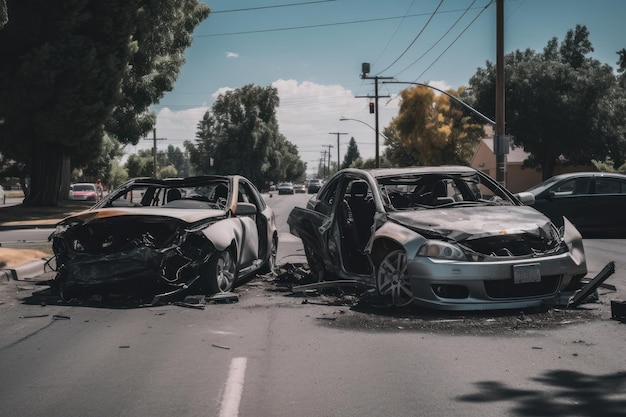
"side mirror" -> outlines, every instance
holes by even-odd
[[[522,204],[527,205],[533,205],[535,202],[535,195],[529,192],[521,192],[516,194],[515,195],[515,196]]]

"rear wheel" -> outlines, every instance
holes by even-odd
[[[209,260],[207,274],[208,272],[208,286],[211,293],[222,293],[229,292],[233,289],[236,279],[236,264],[234,258],[229,250],[225,250],[214,254]]]
[[[413,298],[410,282],[406,274],[407,270],[407,257],[405,251],[401,250],[395,250],[390,252],[386,255],[378,266],[376,275],[378,292],[383,296],[391,297],[391,301],[394,306],[405,306],[411,303]]]
[[[261,272],[265,274],[275,272],[277,265],[277,253],[278,241],[276,236],[272,240],[268,259],[265,264],[261,271]]]

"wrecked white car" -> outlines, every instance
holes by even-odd
[[[134,179],[117,188],[88,210],[62,220],[51,236],[56,264],[55,285],[63,299],[70,299],[82,289],[99,286],[119,286],[123,283],[131,282],[156,291],[157,299],[187,290],[192,287],[207,294],[230,291],[240,280],[257,272],[269,272],[275,268],[278,239],[274,214],[253,184],[247,178],[236,176],[207,176],[160,180],[147,178]]]
[[[302,239],[310,269],[322,281],[353,282],[371,286],[397,307],[415,303],[423,307],[446,310],[479,310],[529,308],[551,303],[580,288],[581,279],[588,273],[581,235],[566,218],[559,229],[546,216],[525,204],[532,204],[532,195],[525,193],[514,195],[486,175],[472,168],[457,166],[364,170],[348,169],[340,171],[324,185],[317,195],[310,199],[306,208],[294,208],[288,219],[291,232]]]

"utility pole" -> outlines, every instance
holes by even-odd
[[[497,21],[496,30],[496,95],[495,99],[496,107],[496,117],[494,141],[494,151],[496,159],[496,179],[501,185],[506,186],[506,155],[509,151],[509,137],[505,135],[505,85],[504,62],[504,0],[496,0],[496,17]]]
[[[321,153],[320,164],[322,168],[322,178],[326,179],[326,155],[327,151],[325,150],[322,152]]]
[[[329,134],[336,134],[337,136],[337,170],[339,170],[340,164],[340,135],[345,135],[349,133],[337,132],[329,132]]]
[[[153,146],[152,150],[153,156],[153,174],[154,178],[157,178],[157,141],[160,140],[167,140],[167,138],[157,138],[156,133],[156,128],[154,128],[153,131]]]
[[[379,112],[378,99],[381,97],[390,97],[388,96],[379,96],[378,87],[378,80],[393,79],[393,77],[388,77],[370,76],[366,75],[370,72],[370,63],[363,62],[362,65],[362,70],[361,79],[373,79],[375,82],[374,109],[375,117],[375,155],[376,167],[379,168],[380,167],[379,146]],[[365,97],[372,98],[368,96],[357,96],[357,98]]]
[[[325,149],[324,154],[328,156],[328,177],[330,177],[330,169],[331,153],[330,149],[333,148],[333,145],[323,145],[323,147],[327,147],[328,148],[327,152]]]

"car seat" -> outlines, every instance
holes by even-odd
[[[180,190],[176,188],[171,188],[173,189],[168,190],[166,199],[168,203],[172,201],[181,199],[182,196]]]
[[[357,241],[357,246],[359,250],[363,249],[369,240],[371,233],[371,228],[374,222],[375,206],[371,198],[368,198],[368,192],[369,188],[367,183],[363,181],[359,181],[351,183],[350,196],[346,199],[353,217]]]

